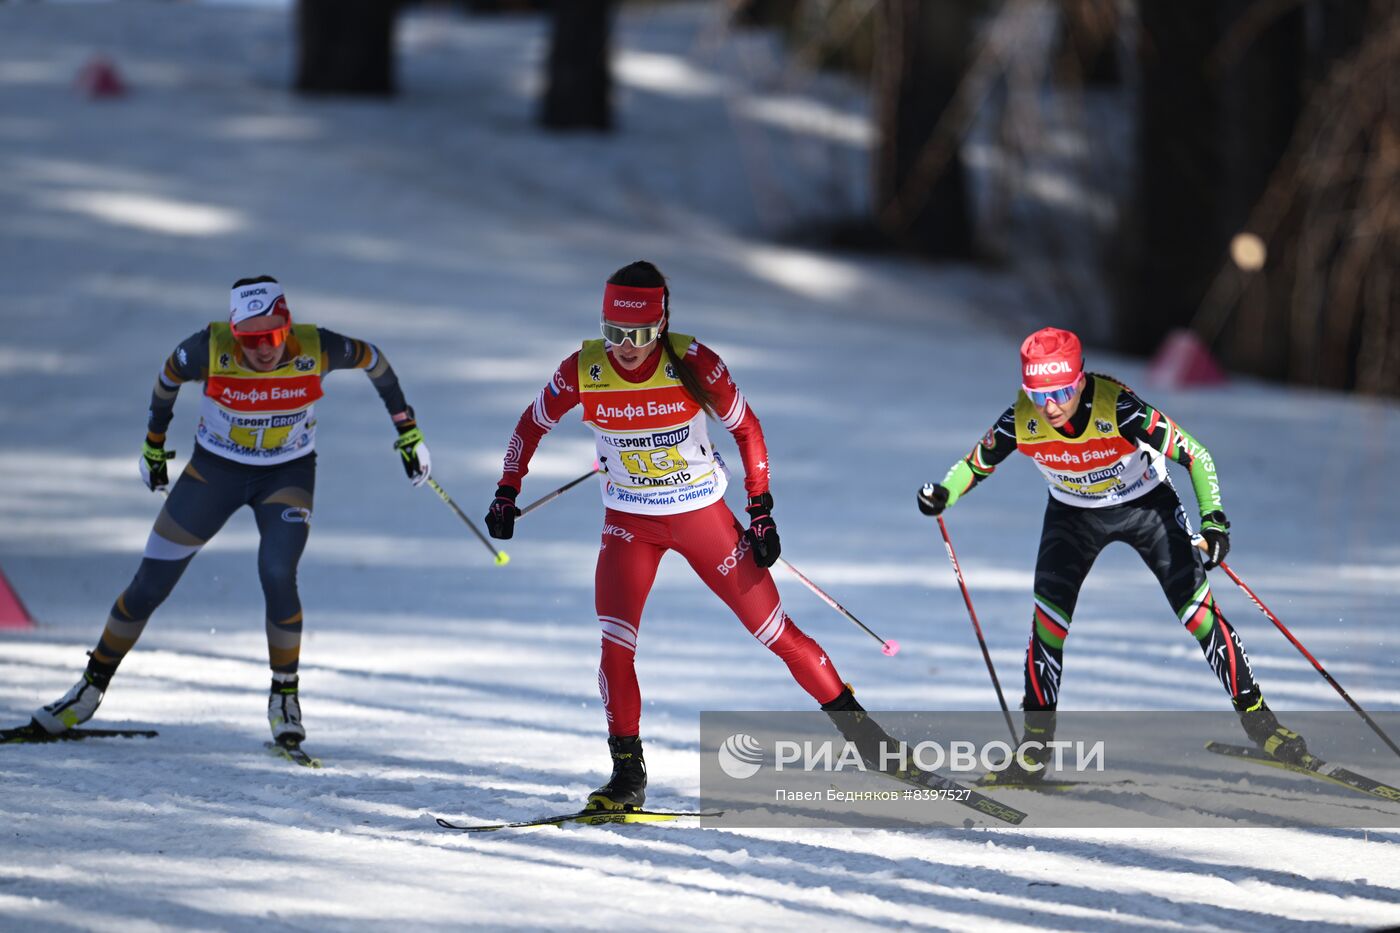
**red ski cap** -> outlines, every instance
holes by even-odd
[[[605,288],[602,316],[604,320],[621,324],[646,325],[659,324],[665,315],[664,287],[630,287],[608,283]]]
[[[1022,344],[1020,350],[1023,388],[1029,391],[1045,392],[1067,387],[1077,383],[1082,373],[1083,365],[1081,345],[1077,336],[1069,331],[1051,327],[1046,327],[1028,336]]]

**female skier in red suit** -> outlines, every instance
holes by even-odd
[[[510,539],[518,512],[515,501],[539,441],[571,409],[581,404],[584,423],[594,430],[606,509],[595,579],[595,601],[602,639],[599,685],[607,715],[613,777],[589,797],[589,806],[606,809],[637,808],[645,801],[646,775],[639,732],[641,701],[634,663],[643,608],[664,552],[678,551],[755,637],[786,663],[797,681],[828,712],[857,712],[861,709],[820,646],[787,618],[769,570],[781,550],[772,512],[767,452],[760,423],[718,355],[693,337],[670,331],[667,281],[653,264],[639,260],[615,272],[605,288],[601,339],[588,340],[560,365],[531,407],[523,413],[508,446],[499,487],[486,519],[491,536]],[[711,415],[734,436],[744,463],[749,527],[744,530],[723,500],[729,477],[707,434]]]

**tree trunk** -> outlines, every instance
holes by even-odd
[[[958,147],[964,112],[956,98],[973,38],[972,5],[964,0],[881,0],[875,86],[879,138],[875,169],[875,206],[877,227],[894,243],[924,255],[943,258],[965,258],[972,254],[973,236],[964,166]]]
[[[1115,87],[1121,84],[1121,71],[1117,37],[1120,18],[1117,0],[1060,0],[1058,71],[1065,83],[1098,87]]]
[[[536,12],[546,9],[548,5],[548,0],[461,0],[469,11],[476,14],[490,14]]]
[[[394,28],[397,0],[297,0],[298,52],[296,90],[300,92],[360,95],[392,95],[396,89],[394,59]]]
[[[793,21],[801,0],[726,0],[731,10],[730,22],[737,27],[787,27]]]
[[[609,53],[612,0],[555,0],[553,7],[551,44],[547,62],[546,91],[539,120],[545,127],[556,130],[610,130],[613,126]]]
[[[1232,362],[1268,375],[1279,374],[1294,382],[1378,394],[1400,395],[1400,282],[1393,257],[1400,255],[1400,196],[1393,180],[1400,171],[1400,58],[1400,10],[1389,0],[1326,6],[1309,20],[1309,74],[1317,81],[1286,162],[1265,199],[1275,205],[1260,227],[1269,238],[1269,262],[1252,289],[1275,297],[1262,309],[1242,301],[1233,311],[1223,347]],[[1247,328],[1261,327],[1286,346],[1285,363],[1260,354],[1259,340]]]
[[[1247,0],[1141,0],[1142,67],[1136,285],[1119,311],[1120,348],[1141,353],[1154,349],[1169,330],[1192,322],[1226,260],[1230,238],[1245,228],[1253,208],[1285,150],[1300,111],[1303,64],[1302,15],[1296,7],[1281,12],[1247,42],[1235,45],[1236,28],[1253,4]],[[1279,346],[1260,347],[1266,356],[1278,354]]]
[[[1306,55],[1303,12],[1298,6],[1273,18],[1234,59],[1222,61],[1219,71],[1221,122],[1216,131],[1222,140],[1224,181],[1218,193],[1218,238],[1214,241],[1216,272],[1227,260],[1230,237],[1247,228],[1255,207],[1267,189],[1272,175],[1285,154],[1302,111]],[[1286,376],[1289,338],[1286,320],[1287,292],[1266,288],[1262,279],[1243,294],[1231,326],[1219,348],[1228,365],[1277,379]],[[1225,29],[1238,28],[1251,5],[1235,4]]]

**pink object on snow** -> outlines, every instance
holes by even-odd
[[[1177,329],[1168,334],[1149,365],[1146,379],[1155,386],[1167,388],[1178,388],[1221,385],[1229,381],[1226,373],[1214,359],[1206,345],[1194,331],[1186,329]]]

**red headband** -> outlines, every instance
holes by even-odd
[[[664,287],[630,287],[608,283],[605,288],[602,316],[604,320],[624,324],[643,325],[658,324],[665,314]]]

